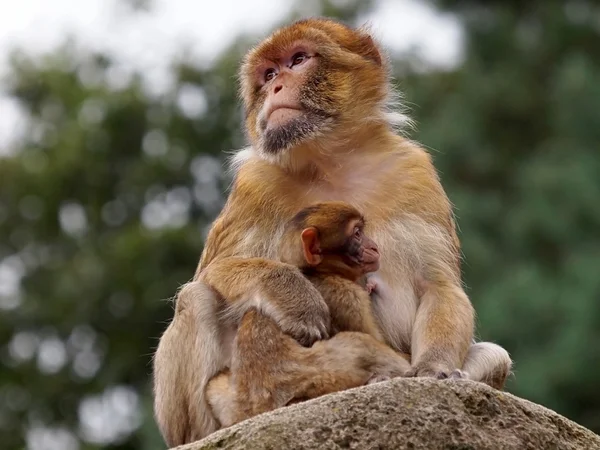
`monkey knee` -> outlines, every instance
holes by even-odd
[[[176,314],[180,313],[191,306],[196,306],[202,308],[199,310],[210,309],[211,316],[213,315],[217,304],[217,295],[209,285],[201,281],[192,281],[182,286],[177,293],[176,302]]]
[[[490,362],[490,365],[494,372],[508,376],[510,374],[512,367],[512,360],[508,352],[502,347],[494,343],[488,342],[481,342],[483,343],[474,344],[473,347],[478,346],[484,347],[487,354],[487,358]]]

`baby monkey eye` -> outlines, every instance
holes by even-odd
[[[274,68],[270,68],[265,71],[264,76],[265,81],[267,82],[273,79],[274,79],[277,74],[276,70]]]
[[[292,67],[296,65],[298,65],[302,63],[307,59],[308,59],[308,55],[304,52],[297,52],[292,58]]]
[[[354,232],[354,237],[358,239],[360,239],[362,234],[362,231],[359,227],[355,227]]]

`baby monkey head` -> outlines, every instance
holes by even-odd
[[[289,223],[282,241],[282,256],[284,261],[295,265],[304,270],[312,272],[334,274],[342,276],[353,281],[357,280],[366,273],[374,272],[379,269],[379,252],[376,243],[364,233],[365,220],[359,210],[344,202],[322,202],[310,206],[300,211]]]

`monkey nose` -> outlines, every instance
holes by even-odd
[[[273,93],[276,94],[282,90],[283,86],[280,84],[278,85],[276,85],[273,90]]]

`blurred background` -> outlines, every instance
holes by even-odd
[[[600,433],[600,83],[600,5],[594,1],[493,1],[343,0],[286,2],[220,0],[216,2],[185,0],[22,0],[3,5],[0,21],[0,438],[2,449],[164,449],[153,420],[151,404],[151,355],[172,314],[171,296],[193,275],[208,225],[222,207],[229,180],[222,170],[225,152],[244,146],[234,74],[242,53],[276,26],[302,16],[331,15],[357,25],[369,21],[374,32],[391,51],[395,80],[418,127],[412,136],[431,151],[457,214],[465,258],[465,283],[478,313],[478,337],[505,345],[517,363],[507,391],[551,408]]]

